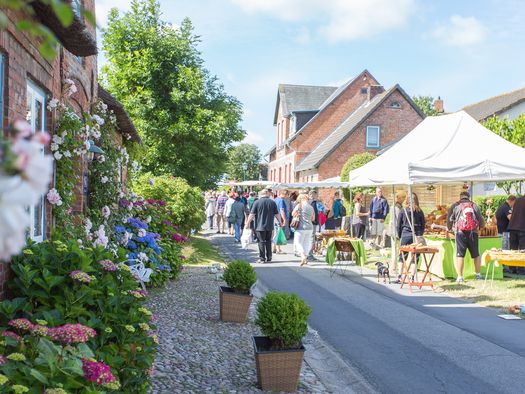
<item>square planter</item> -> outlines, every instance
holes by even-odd
[[[296,391],[297,387],[304,355],[305,349],[303,345],[298,349],[276,350],[268,350],[270,347],[270,340],[266,337],[258,336],[253,338],[258,384],[262,390],[275,391],[285,391],[289,392]]]
[[[235,322],[242,323],[246,321],[247,314],[253,297],[252,295],[239,294],[234,292],[230,287],[220,286],[220,319],[224,321]]]

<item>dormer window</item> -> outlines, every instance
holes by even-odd
[[[362,94],[367,94],[368,90],[365,86],[363,89],[362,87],[360,91],[361,93]]]
[[[393,101],[390,103],[390,107],[393,108],[397,108],[397,109],[401,108],[401,104],[397,101]]]

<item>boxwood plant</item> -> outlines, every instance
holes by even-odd
[[[256,280],[256,274],[254,269],[248,262],[240,260],[236,260],[229,263],[224,272],[223,277],[228,286],[233,289],[237,293],[246,294],[250,294],[250,288],[255,284]]]
[[[307,320],[311,312],[311,308],[300,298],[296,294],[292,294],[279,292],[268,292],[259,302],[257,306],[257,315],[255,324],[259,326],[263,334],[269,338],[272,344],[272,349],[291,349],[300,347],[301,340],[307,332]]]

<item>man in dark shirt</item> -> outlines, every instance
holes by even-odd
[[[506,250],[510,249],[510,238],[508,228],[509,223],[511,218],[512,210],[516,197],[511,194],[507,199],[497,210],[495,216],[496,216],[498,232],[502,237],[502,249]]]
[[[274,225],[274,218],[282,225],[282,221],[275,202],[269,198],[269,194],[266,188],[259,193],[259,199],[254,202],[252,208],[245,225],[245,229],[248,230],[252,220],[256,219],[256,230],[258,241],[260,259],[259,260],[260,263],[270,262],[272,259],[272,233]]]
[[[512,215],[508,226],[508,230],[510,234],[510,248],[513,250],[521,250],[525,249],[525,196],[516,199],[512,209]]]

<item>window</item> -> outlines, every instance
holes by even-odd
[[[283,182],[282,181],[282,169],[283,168],[279,167],[278,180],[279,183]]]
[[[366,133],[366,147],[369,148],[379,148],[380,146],[380,127],[378,126],[367,126]]]
[[[393,108],[401,108],[401,104],[397,101],[393,101],[392,103],[391,101],[390,107]]]
[[[285,164],[284,175],[284,181],[286,184],[287,180],[288,166],[289,165]]]
[[[27,81],[27,88],[26,111],[26,119],[30,124],[33,133],[44,130],[45,124],[45,97],[43,91],[31,82]],[[29,231],[29,237],[37,242],[41,242],[44,237],[44,195],[42,195],[39,201],[33,206],[29,207],[30,217],[31,219]],[[42,149],[42,154],[45,154]]]
[[[289,182],[291,183],[293,182],[291,173],[292,165],[291,163],[288,168],[289,172],[288,177]]]
[[[71,5],[74,15],[81,19],[82,1],[80,0],[72,0],[71,3]]]
[[[368,90],[365,86],[363,89],[362,87],[360,91],[361,93],[362,94],[367,94],[368,92]]]
[[[3,125],[3,118],[4,98],[4,61],[5,63],[4,55],[0,54],[0,127],[4,126]]]

